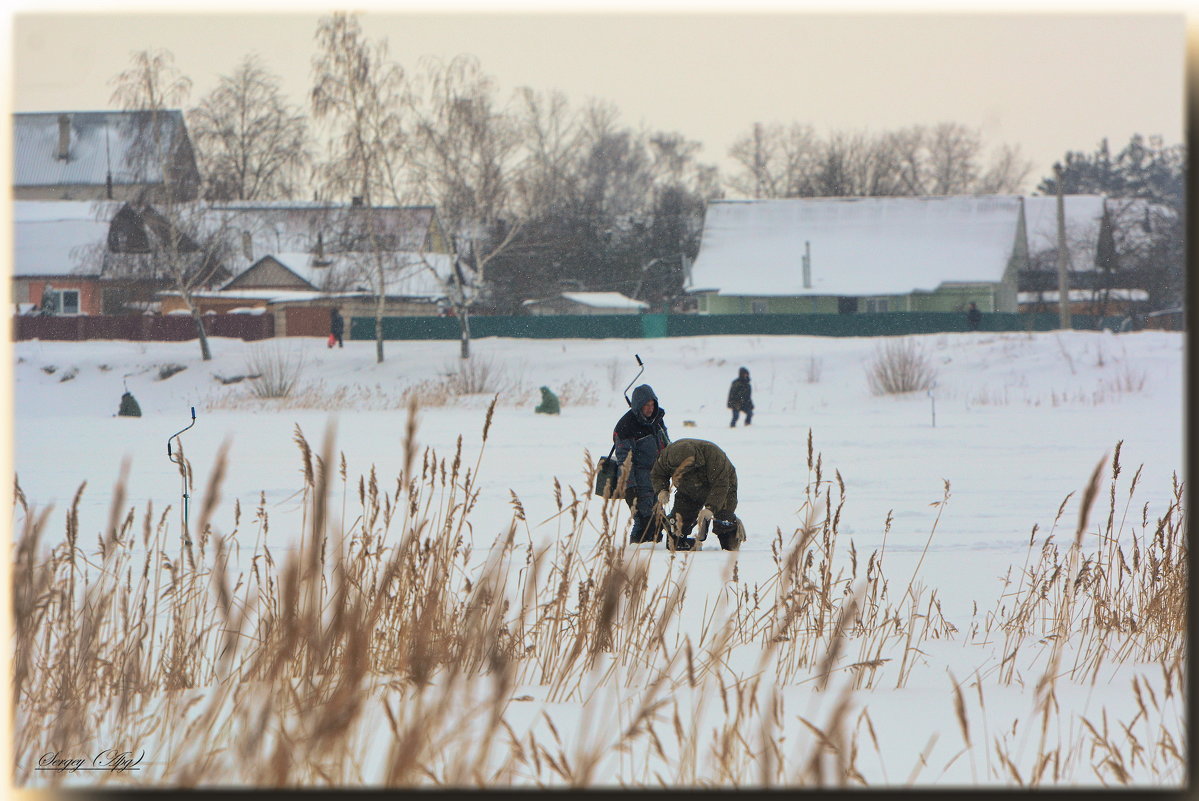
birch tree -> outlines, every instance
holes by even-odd
[[[316,34],[318,50],[312,61],[314,82],[310,100],[314,118],[330,126],[331,147],[328,159],[318,168],[323,190],[332,196],[350,197],[364,221],[369,266],[361,277],[370,284],[375,300],[376,363],[384,362],[383,322],[389,279],[411,267],[383,244],[386,234],[375,208],[389,201],[399,206],[405,138],[403,114],[405,76],[402,68],[388,58],[386,42],[366,40],[356,17],[342,12],[320,19]]]
[[[447,234],[452,266],[448,293],[461,327],[460,357],[470,359],[470,312],[477,303],[488,299],[487,268],[492,259],[510,245],[521,226],[514,201],[520,139],[514,117],[498,100],[495,84],[473,57],[459,56],[447,62],[431,58],[424,59],[411,106],[414,122],[409,153],[416,191],[434,205]]]
[[[268,200],[294,198],[306,179],[312,156],[307,120],[300,109],[287,102],[282,91],[279,77],[267,71],[257,56],[251,55],[240,61],[231,74],[221,77],[217,86],[187,116],[206,181],[206,197],[218,200]]]
[[[180,161],[193,157],[169,118],[170,111],[182,105],[190,93],[191,81],[175,67],[172,53],[164,50],[144,50],[132,53],[131,66],[113,79],[112,103],[133,113],[136,137],[128,155],[130,166],[147,176],[161,175],[162,189],[138,199],[134,204],[149,234],[150,250],[133,269],[165,276],[179,295],[195,324],[203,361],[212,359],[203,319],[193,298],[194,291],[208,285],[220,270],[221,237],[212,230],[201,206],[191,201],[199,187],[189,185],[188,172],[180,169]]]

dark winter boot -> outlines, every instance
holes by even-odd
[[[668,537],[668,550],[681,551],[691,551],[695,549],[695,539],[688,537],[678,538]]]
[[[739,550],[740,543],[744,541],[745,537],[744,527],[741,521],[734,515],[732,520],[713,520],[713,530],[716,534],[723,550]]]
[[[651,523],[652,517],[644,517],[636,516],[634,520],[632,528],[630,532],[630,544],[638,544],[662,541],[662,534],[660,530],[654,531]]]

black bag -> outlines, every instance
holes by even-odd
[[[594,493],[598,496],[605,498],[613,497],[616,490],[620,465],[617,461],[611,458],[615,446],[615,442],[607,457],[601,457],[598,463]]]

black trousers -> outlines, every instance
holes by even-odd
[[[745,414],[745,424],[749,425],[751,422],[753,414],[753,405],[748,405],[744,409],[733,407],[732,414],[731,426],[735,426],[739,418],[740,411],[744,410]]]
[[[716,534],[723,550],[735,550],[736,525],[737,486],[735,478],[722,508],[714,511],[713,530]],[[681,524],[677,532],[679,537],[689,537],[695,526],[699,512],[704,507],[704,498],[698,498],[680,491],[676,493],[674,506],[672,513]]]
[[[633,515],[633,524],[630,534],[630,543],[651,542],[660,542],[662,538],[662,530],[663,522],[660,514],[655,514],[654,509],[655,498],[651,490],[639,492],[635,487],[626,488],[625,499]]]

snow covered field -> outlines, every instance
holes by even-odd
[[[354,530],[358,478],[374,473],[385,493],[395,486],[405,461],[406,392],[421,398],[415,444],[451,458],[461,435],[464,465],[477,472],[478,497],[466,528],[475,548],[463,570],[477,570],[521,510],[516,550],[552,546],[569,526],[558,502],[577,496],[588,505],[583,529],[600,536],[600,500],[589,495],[589,466],[608,451],[612,426],[626,407],[620,392],[637,372],[636,352],[666,412],[672,438],[705,438],[720,445],[736,465],[747,540],[737,555],[720,552],[713,539],[700,553],[673,555],[647,546],[627,549],[655,581],[679,581],[687,595],[669,641],[698,643],[731,582],[765,596],[803,525],[836,512],[835,574],[862,576],[872,553],[884,559],[890,601],[898,609],[910,584],[929,622],[938,602],[937,630],[914,653],[901,646],[869,669],[874,679],[851,686],[856,645],[837,656],[823,692],[813,670],[769,689],[780,706],[773,723],[782,768],[765,773],[760,754],[734,770],[717,767],[716,740],[652,749],[645,735],[631,752],[596,745],[628,733],[627,707],[642,703],[653,681],[634,672],[617,679],[601,671],[564,696],[524,672],[502,714],[515,734],[560,742],[563,753],[602,753],[585,783],[611,785],[808,783],[930,786],[1039,784],[1181,786],[1185,765],[1160,744],[1165,730],[1185,753],[1184,699],[1158,661],[1108,658],[1081,676],[1061,669],[1049,725],[1037,683],[1058,658],[1051,638],[1028,637],[1017,655],[1000,634],[981,636],[1006,615],[1005,575],[1015,584],[1050,536],[1065,559],[1090,474],[1106,459],[1082,548],[1094,552],[1110,506],[1124,547],[1136,533],[1147,540],[1173,500],[1173,478],[1183,482],[1183,336],[1174,332],[945,334],[913,337],[937,373],[934,390],[899,396],[873,396],[866,375],[884,339],[741,336],[640,340],[477,340],[472,369],[487,373],[488,392],[455,397],[445,387],[459,368],[458,342],[387,342],[385,363],[375,364],[373,342],[353,342],[330,352],[320,340],[213,341],[214,360],[201,362],[197,343],[16,342],[14,470],[27,503],[37,511],[52,506],[41,541],[47,547],[63,541],[75,495],[81,549],[92,553],[108,525],[115,484],[128,460],[121,511],[153,509],[178,538],[181,477],[165,452],[168,438],[198,416],[180,439],[194,474],[190,519],[194,526],[222,448],[228,455],[211,524],[218,533],[233,529],[235,500],[243,523],[261,503],[269,517],[271,549],[281,563],[304,529],[304,481],[297,429],[318,453],[330,425],[346,479],[335,479],[329,512],[334,529]],[[255,399],[245,379],[251,354],[282,350],[304,366],[289,400]],[[704,735],[741,717],[709,689],[666,685],[652,689],[693,718],[681,727]],[[854,779],[837,778],[838,751],[824,774],[804,766],[814,727],[827,735],[836,716],[855,749]],[[388,751],[366,722],[347,781],[368,786],[383,782]],[[751,370],[756,408],[753,426],[729,428],[724,396],[740,365]],[[761,646],[730,650],[721,681],[732,687],[760,675]],[[145,747],[148,769],[130,783],[178,781],[168,740]],[[512,784],[566,784],[563,771],[525,766],[503,779]],[[560,395],[560,416],[533,414],[543,384]],[[125,384],[141,406],[141,418],[115,417]],[[763,734],[755,717],[738,749],[759,754]],[[1133,681],[1156,692],[1153,714],[1145,713]],[[622,537],[629,523],[625,506],[610,507]],[[483,444],[486,409],[496,391],[500,397]],[[1117,769],[1106,745],[1118,741],[1125,757]],[[1121,442],[1113,508],[1111,458]],[[808,443],[820,464],[822,484],[815,486]],[[383,720],[380,706],[369,704],[362,721]],[[214,783],[254,781],[245,775],[210,777]],[[66,783],[94,783],[94,776],[71,775]],[[233,571],[246,570],[248,554],[239,553]],[[35,757],[53,744],[24,745]]]

